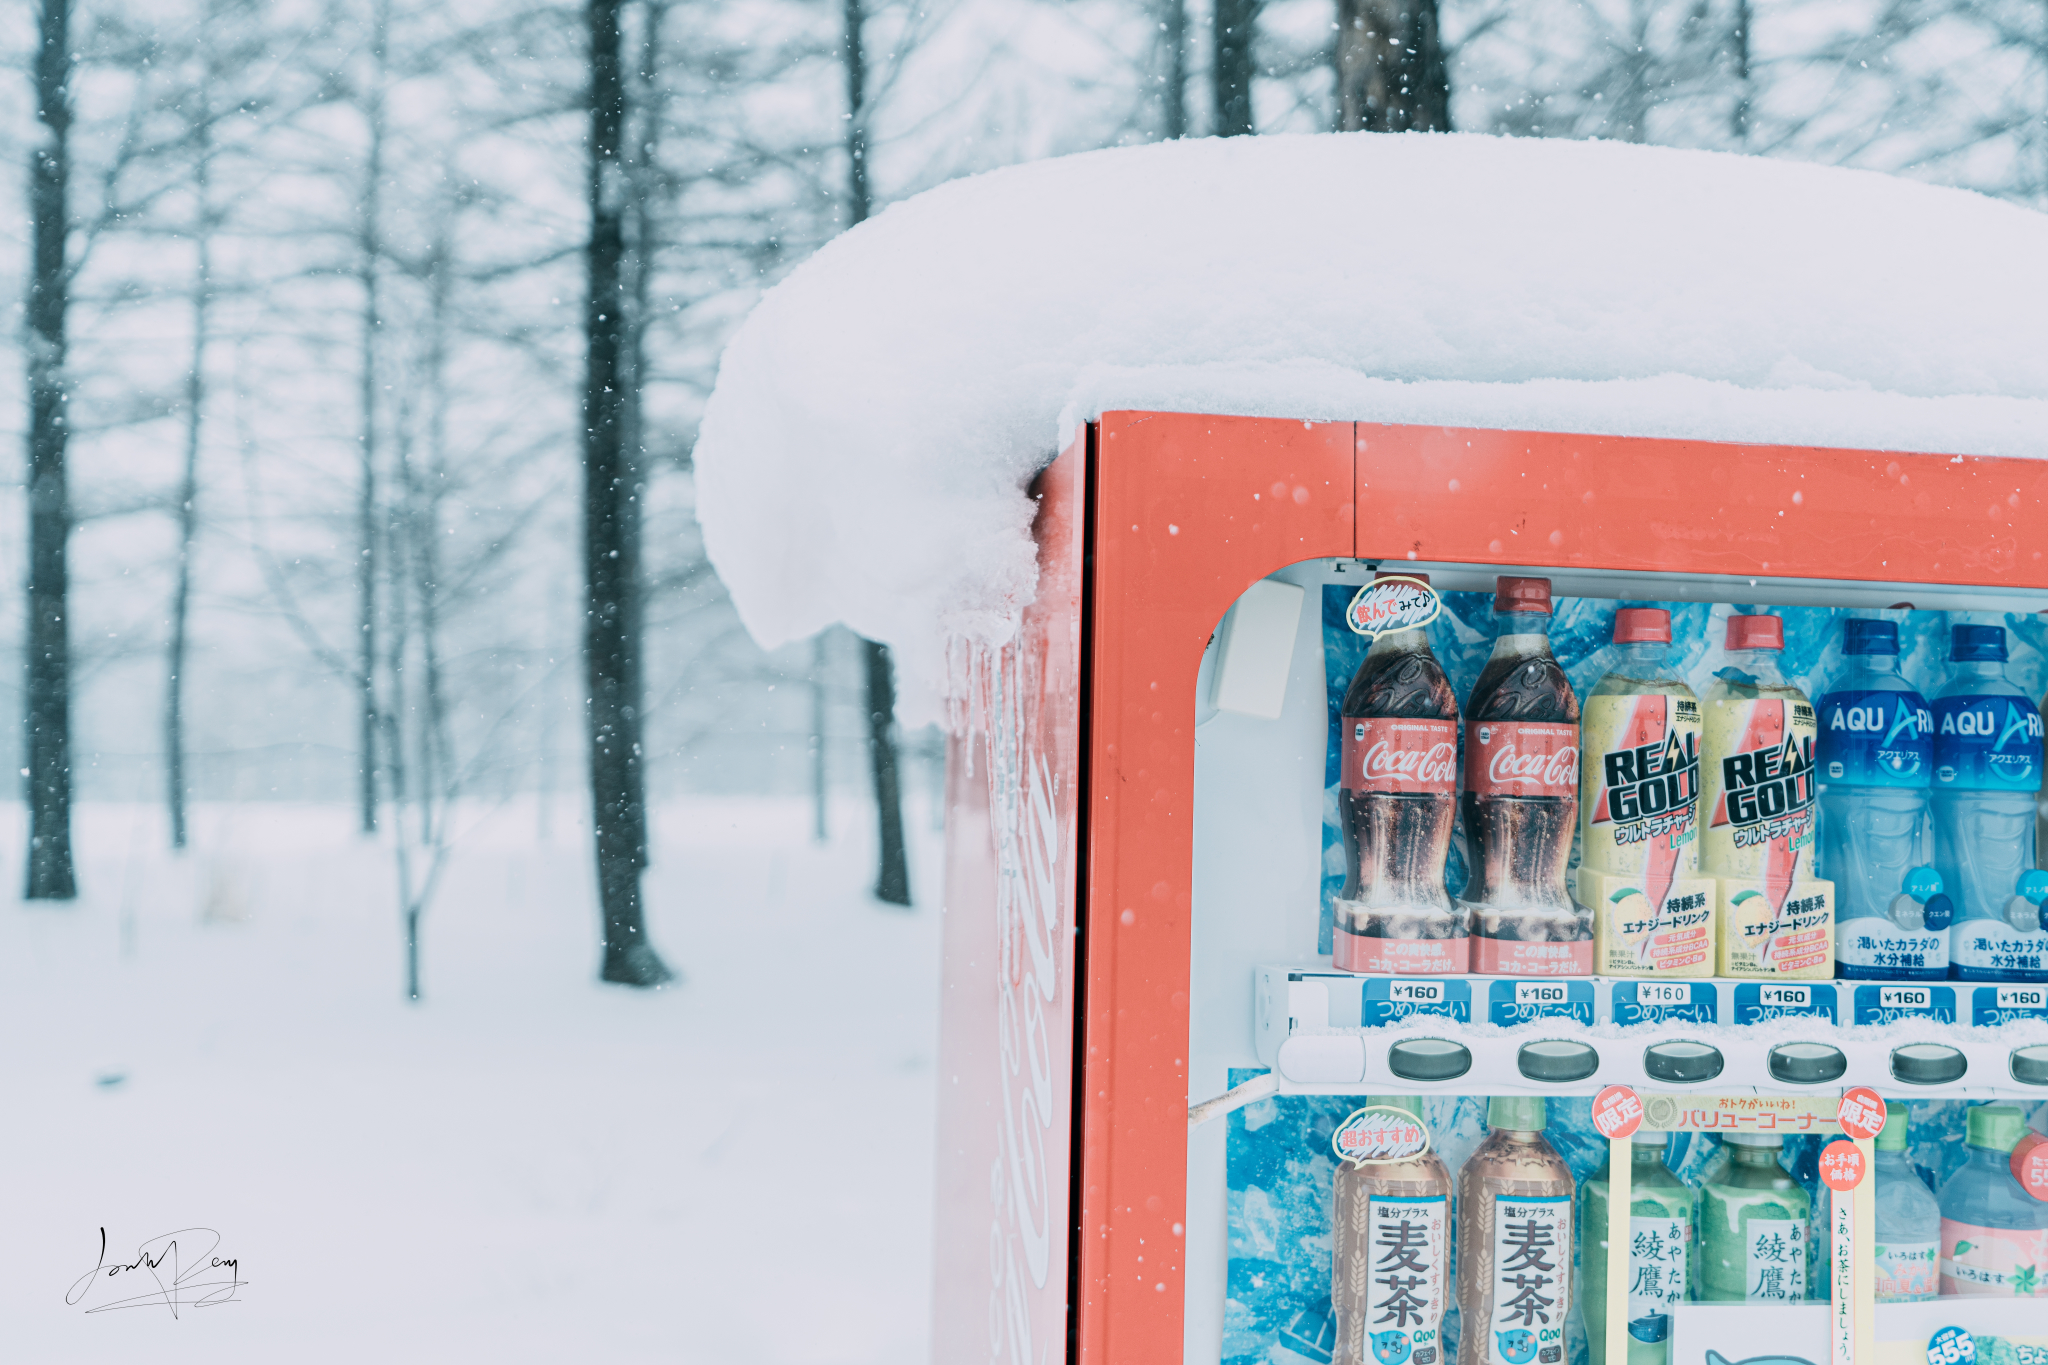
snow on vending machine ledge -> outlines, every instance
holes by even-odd
[[[1373,1093],[1423,1093],[1434,1125],[1478,1082],[1545,1094],[1580,1127],[1553,1131],[1582,1184],[1607,1147],[1587,1119],[1585,1074],[1520,1067],[1524,1039],[1588,1047],[1624,1070],[1654,1041],[1723,1043],[1723,1073],[1688,1113],[1772,1114],[1789,1102],[1823,1117],[1850,1078],[1825,1067],[1771,1071],[1772,1047],[1800,1025],[1740,1026],[1742,982],[1684,984],[1687,1006],[1712,995],[1713,1022],[1664,1015],[1672,983],[1538,981],[1514,1036],[1481,1014],[1372,1028],[1330,964],[1325,929],[1327,710],[1319,599],[1378,564],[1425,570],[1449,593],[1490,590],[1495,572],[1543,576],[1587,601],[1695,603],[1701,626],[1726,606],[2036,612],[2048,597],[2048,440],[2048,320],[2027,302],[2048,285],[2048,223],[2020,209],[1876,176],[1644,148],[1364,135],[1186,144],[1070,158],[945,186],[852,231],[775,290],[728,351],[697,452],[706,540],[751,630],[768,645],[839,618],[898,647],[912,718],[947,696],[951,723],[934,1359],[1133,1365],[1331,1359],[1330,1312],[1298,1273],[1317,1245],[1328,1298],[1328,1210],[1291,1211],[1238,1181],[1239,1138],[1321,1123]],[[1859,1031],[1849,983],[1813,982],[1839,1009],[1797,1042],[1840,1051],[1902,1099],[1886,1040],[1900,1030],[1969,1037],[1969,1024],[1910,1018]],[[1901,1314],[1831,1313],[1805,1357],[1878,1360]],[[1356,235],[1380,202],[1412,203],[1399,279],[1369,269]],[[1289,1080],[1278,1045],[1330,1035],[1362,1057],[1356,1079]],[[1968,1094],[2040,1095],[1969,1039]],[[1892,270],[1929,237],[1981,247],[1940,257],[1953,279]],[[1674,1346],[1704,1353],[1724,1310],[1683,1306]],[[1241,1084],[1259,1103],[1191,1129],[1188,1108]],[[1490,1001],[1504,981],[1438,975],[1438,995]],[[1329,1172],[1328,1141],[1282,1154],[1290,1170]],[[1325,979],[1321,1019],[1294,1015],[1295,987]],[[1993,1308],[1956,1303],[1957,1323],[2010,1333]],[[1645,1109],[1684,1129],[1647,1074],[1635,1077]],[[1867,1256],[1868,1181],[1844,1214]],[[1426,1042],[1424,1066],[1394,1067],[1392,1042]],[[1276,1323],[1276,1283],[1310,1306]],[[1619,1161],[1610,1220],[1630,1209]],[[1482,1065],[1451,1075],[1457,1047]]]

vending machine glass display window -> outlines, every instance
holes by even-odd
[[[972,664],[975,726],[954,747],[947,970],[995,966],[994,1000],[949,986],[941,1149],[937,1352],[1115,1364],[1564,1365],[1919,1359],[1949,1319],[1987,1343],[2048,1332],[2025,1318],[2048,1251],[2048,1163],[2027,1120],[2048,1092],[2048,875],[2035,870],[2043,688],[2048,686],[2048,466],[2022,460],[1536,433],[1111,412],[1040,476],[1041,591],[1016,645]],[[994,1223],[948,1212],[978,1184]]]

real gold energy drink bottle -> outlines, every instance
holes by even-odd
[[[1578,899],[1595,910],[1595,970],[1601,974],[1642,977],[1706,977],[1714,972],[1713,885],[1698,875],[1699,701],[1668,663],[1671,635],[1669,612],[1652,607],[1618,610],[1613,633],[1618,659],[1582,704],[1581,861],[1576,883]]]
[[[1725,976],[1795,978],[1833,976],[1832,885],[1813,878],[1816,825],[1815,712],[1805,693],[1785,681],[1777,663],[1784,644],[1782,619],[1772,615],[1730,616],[1726,636],[1728,661],[1704,700],[1702,751],[1702,870],[1717,882],[1721,974]]]

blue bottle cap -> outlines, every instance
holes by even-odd
[[[1907,873],[1903,883],[1903,890],[1915,900],[1924,903],[1941,892],[1943,888],[1942,879],[1936,868],[1925,866],[1914,868]]]
[[[1897,655],[1899,651],[1898,625],[1891,620],[1852,618],[1845,621],[1844,642],[1844,653],[1850,655]]]
[[[2004,627],[1965,624],[1952,626],[1951,661],[1988,661],[2005,662],[2008,657]]]

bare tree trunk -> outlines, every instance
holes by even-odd
[[[622,391],[622,447],[627,453],[630,485],[620,534],[631,543],[631,561],[639,563],[643,537],[647,454],[644,418],[644,379],[649,296],[657,251],[658,139],[662,116],[658,79],[661,32],[668,0],[641,0],[641,26],[634,82],[626,99],[625,119],[632,136],[624,149],[633,188],[630,236],[623,264],[628,282],[628,383]],[[629,595],[623,692],[631,722],[633,839],[637,864],[643,872],[651,863],[646,794],[646,756],[643,742],[645,705],[644,642],[644,596],[637,578]]]
[[[1732,39],[1734,74],[1736,85],[1736,98],[1731,114],[1731,134],[1739,145],[1746,145],[1750,136],[1752,117],[1752,36],[1753,12],[1749,0],[1735,0]]]
[[[359,773],[360,826],[364,835],[377,829],[378,708],[376,695],[377,641],[377,429],[378,337],[381,326],[380,265],[383,249],[379,227],[384,131],[383,121],[389,13],[388,0],[378,0],[372,41],[373,83],[366,111],[369,138],[359,225],[359,278],[363,305],[359,366],[359,483],[358,643]]]
[[[177,510],[178,545],[168,647],[165,713],[166,783],[172,848],[182,850],[188,843],[186,753],[184,698],[189,636],[189,613],[197,523],[198,475],[206,394],[205,363],[209,340],[213,218],[209,194],[212,148],[211,53],[202,12],[201,47],[202,73],[195,124],[196,267],[191,304],[192,340],[187,380],[183,462]]]
[[[441,792],[454,777],[447,736],[447,713],[439,636],[441,622],[440,507],[447,481],[447,357],[454,249],[447,228],[438,234],[429,258],[429,339],[425,360],[428,410],[427,437],[427,469],[423,479],[410,460],[405,461],[408,540],[413,581],[419,604],[424,714],[417,743],[420,792],[428,794],[420,806],[420,843],[429,846],[444,836],[436,824],[446,813],[437,810],[432,794]]]
[[[904,836],[894,718],[893,672],[888,648],[877,641],[863,640],[870,754],[877,813],[879,854],[876,896],[886,903],[901,905],[911,904]],[[850,222],[857,225],[870,216],[872,201],[867,160],[867,119],[863,0],[845,0],[843,37],[848,109],[848,201]]]
[[[1339,131],[1450,131],[1448,66],[1439,33],[1437,0],[1337,0],[1338,34],[1335,50],[1337,73]]]
[[[1166,57],[1162,109],[1162,136],[1169,141],[1185,137],[1188,131],[1186,100],[1187,70],[1187,0],[1163,0],[1162,19],[1162,43]]]
[[[1212,80],[1216,136],[1248,135],[1255,132],[1252,98],[1256,70],[1253,43],[1262,0],[1213,0]]]
[[[66,457],[68,426],[64,409],[69,222],[67,201],[71,0],[42,0],[34,75],[38,117],[44,128],[41,143],[31,149],[30,209],[33,243],[27,306],[28,467],[29,541],[24,757],[30,824],[25,896],[30,899],[71,899],[77,894],[70,835],[68,588],[67,546],[69,521]]]
[[[813,840],[823,844],[828,838],[828,787],[826,678],[828,661],[827,632],[821,631],[813,640],[812,670],[810,679],[811,705],[811,773],[814,802]]]
[[[632,521],[637,514],[637,471],[625,443],[627,385],[632,384],[624,242],[629,184],[620,149],[626,110],[620,27],[622,0],[587,0],[590,72],[590,179],[591,235],[587,251],[587,362],[584,444],[585,484],[586,652],[596,863],[602,915],[603,980],[650,987],[673,978],[647,938],[640,896],[638,711],[631,693],[638,568]]]
[[[892,663],[887,646],[874,641],[863,641],[869,702],[869,735],[874,784],[880,819],[879,837],[880,855],[875,895],[882,902],[906,906],[911,903],[900,791],[898,754],[893,721],[894,692]]]

